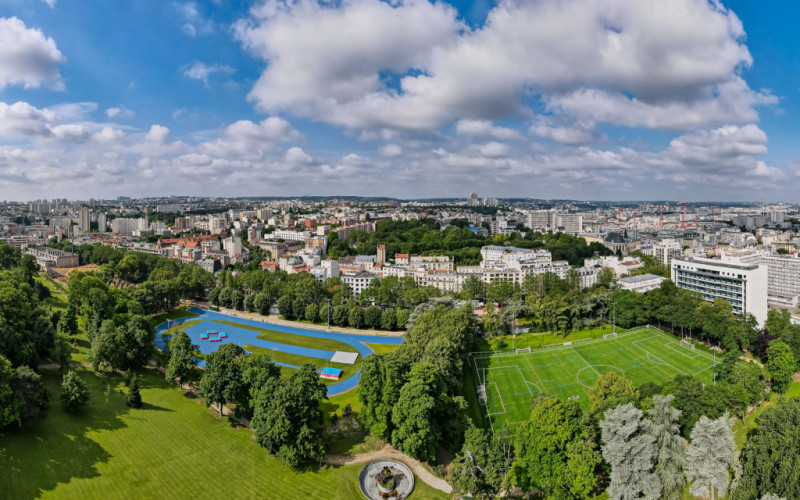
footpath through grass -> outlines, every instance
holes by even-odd
[[[233,427],[227,419],[218,419],[198,401],[165,384],[160,375],[149,369],[140,379],[144,408],[137,410],[126,407],[118,376],[109,377],[110,389],[107,395],[100,376],[81,370],[80,375],[89,384],[92,399],[84,412],[74,415],[63,412],[56,396],[49,403],[47,417],[20,431],[12,429],[0,434],[0,471],[0,499],[56,498],[61,499],[224,498],[309,499],[315,498],[362,499],[356,480],[362,465],[326,467],[322,470],[296,473],[285,467],[254,442],[250,429]],[[412,499],[445,499],[446,495],[418,481]],[[57,396],[59,378],[56,372],[46,372],[45,381],[51,394]]]

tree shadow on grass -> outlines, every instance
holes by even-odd
[[[108,462],[112,457],[104,448],[88,436],[89,431],[114,430],[126,427],[121,416],[130,411],[123,396],[113,390],[107,393],[99,377],[88,371],[80,370],[79,375],[88,385],[91,395],[90,401],[83,410],[73,413],[65,412],[59,399],[60,378],[57,372],[46,371],[43,378],[51,396],[47,409],[47,416],[21,429],[9,427],[0,432],[0,469],[4,478],[0,482],[0,498],[38,498],[46,491],[53,491],[60,483],[67,483],[76,478],[90,478],[98,476],[97,464]]]

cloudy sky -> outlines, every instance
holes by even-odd
[[[223,0],[0,0],[0,199],[75,198],[184,194],[233,196],[276,195],[384,195],[400,197],[466,196],[471,190],[485,196],[594,199],[795,200],[800,177],[800,33],[800,2],[777,0],[767,8],[751,0],[523,0],[431,2],[424,0],[265,1]]]

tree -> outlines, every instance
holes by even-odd
[[[401,361],[399,357],[393,354],[375,354],[368,357],[363,360],[361,377],[357,388],[359,400],[363,405],[360,415],[366,427],[368,427],[372,435],[380,439],[389,440],[394,429],[392,421],[392,412],[400,396],[400,392],[407,379],[408,365]]]
[[[346,307],[342,305],[339,305],[334,307],[331,313],[331,321],[334,325],[339,326],[345,326],[348,320],[348,311]]]
[[[199,383],[198,390],[205,400],[206,406],[218,405],[219,416],[223,417],[223,407],[226,402],[243,402],[246,396],[245,386],[242,380],[240,357],[245,353],[240,347],[234,344],[223,344],[218,350],[207,355],[205,369]]]
[[[609,372],[599,376],[595,385],[588,392],[588,396],[591,403],[591,413],[594,415],[599,415],[603,413],[608,409],[613,408],[626,403],[636,403],[639,399],[639,393],[632,381],[622,376],[615,372]]]
[[[348,316],[348,323],[350,327],[355,328],[360,328],[363,326],[364,318],[364,311],[359,307],[354,307],[349,310]]]
[[[317,321],[319,312],[319,307],[316,303],[311,303],[306,307],[305,312],[305,319],[310,322],[313,323]]]
[[[54,344],[51,350],[51,359],[57,363],[58,363],[62,377],[66,369],[69,368],[71,361],[72,348],[66,335],[62,334],[57,334],[54,341]]]
[[[13,376],[12,385],[14,389],[15,397],[19,412],[18,419],[19,426],[22,427],[24,421],[32,420],[40,416],[45,405],[46,397],[45,391],[40,375],[36,373],[30,368],[24,365],[16,368]]]
[[[796,362],[789,346],[784,342],[780,340],[770,342],[767,352],[768,360],[766,364],[766,372],[768,380],[770,380],[774,389],[778,392],[784,392],[790,386],[795,367]]]
[[[737,463],[737,451],[732,430],[733,424],[733,419],[726,415],[713,420],[705,416],[700,417],[691,433],[691,441],[686,453],[686,474],[688,481],[693,482],[690,487],[690,491],[694,496],[715,498],[715,493],[722,497],[726,494],[729,483],[729,469]]]
[[[436,368],[426,363],[416,363],[411,370],[409,381],[402,387],[397,403],[392,410],[392,423],[394,427],[392,434],[392,442],[399,450],[421,460],[434,460],[436,445],[440,435],[440,430],[435,419],[438,401],[444,397],[444,385]]]
[[[397,321],[397,315],[395,309],[388,309],[381,314],[380,328],[387,331],[395,329]]]
[[[77,315],[74,307],[71,303],[61,315],[57,327],[58,334],[59,333],[70,336],[76,335],[78,331]]]
[[[262,292],[256,295],[254,301],[254,306],[257,312],[263,315],[269,315],[272,300],[270,295]]]
[[[685,463],[684,451],[686,440],[681,436],[678,421],[681,412],[670,404],[675,397],[671,395],[664,396],[657,395],[653,397],[653,406],[648,415],[650,423],[649,433],[655,438],[655,472],[659,479],[662,487],[660,498],[668,500],[680,500],[683,496],[683,488],[686,482],[683,470]]]
[[[302,366],[287,379],[278,377],[270,378],[257,395],[251,426],[254,430],[256,441],[270,452],[274,454],[290,467],[296,468],[312,456],[322,459],[325,453],[323,441],[318,429],[323,414],[319,408],[321,400],[326,398],[327,388],[321,381],[313,365],[307,364]]]
[[[143,404],[142,401],[140,391],[135,376],[130,385],[127,400],[127,405],[133,408],[141,408]]]
[[[62,383],[60,396],[64,408],[68,411],[77,411],[85,406],[89,399],[89,393],[87,384],[73,371],[70,369],[62,379]]]
[[[364,323],[366,327],[373,328],[377,328],[381,326],[381,311],[379,307],[375,306],[371,306],[366,309],[364,316]]]
[[[562,401],[554,397],[540,396],[534,400],[530,417],[524,424],[515,441],[516,459],[511,465],[510,476],[512,482],[526,491],[537,489],[547,493],[557,498],[588,498],[597,485],[598,480],[595,470],[601,461],[597,446],[591,437],[590,428],[577,401],[573,400]]]
[[[14,384],[14,377],[15,373],[11,367],[11,363],[4,357],[0,354],[0,428],[16,420],[21,420],[19,408],[16,398]],[[0,243],[0,252],[4,249]]]
[[[410,311],[407,309],[398,309],[396,319],[397,328],[402,330],[407,328],[408,323],[410,315]]]
[[[169,360],[165,372],[165,377],[167,381],[173,381],[178,380],[180,390],[185,383],[190,383],[196,379],[196,367],[195,352],[200,348],[192,344],[191,339],[185,331],[181,330],[174,335],[169,344]]]
[[[800,498],[800,481],[798,481],[798,470],[800,470],[800,399],[783,397],[778,399],[777,403],[766,408],[757,419],[757,426],[748,433],[748,439],[741,458],[741,477],[731,496],[734,500],[748,500],[772,493],[785,498]]]
[[[273,362],[268,353],[253,353],[245,357],[242,364],[242,380],[245,385],[249,398],[247,405],[249,411],[255,407],[255,401],[261,389],[271,380],[280,376],[280,367]]]
[[[462,498],[495,498],[501,489],[504,475],[503,471],[505,463],[503,451],[503,446],[498,438],[489,434],[484,430],[471,426],[466,430],[465,441],[460,451],[455,457],[450,473],[450,483],[453,487],[453,493]]]
[[[292,314],[293,310],[292,305],[292,301],[291,297],[287,296],[283,296],[278,299],[277,307],[278,305],[278,310],[281,316],[286,319],[292,319]]]
[[[610,499],[658,498],[662,488],[659,478],[653,471],[656,459],[655,438],[650,432],[650,423],[642,417],[642,412],[631,404],[627,403],[606,411],[604,420],[600,421],[603,442],[602,455],[611,467],[610,482],[608,492]]]

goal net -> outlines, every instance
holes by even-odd
[[[527,347],[525,348],[518,348],[514,351],[516,351],[516,354],[525,353],[530,353],[532,352],[531,347]]]
[[[693,350],[695,349],[695,345],[691,342],[688,340],[682,339],[680,342],[681,345],[688,348]]]
[[[613,333],[604,334],[603,337],[604,339],[613,338],[611,337],[616,337],[619,335],[615,332],[611,332]]]
[[[481,404],[486,405],[486,395],[485,384],[480,384],[477,389],[477,393],[478,399]]]

